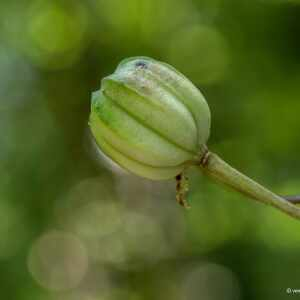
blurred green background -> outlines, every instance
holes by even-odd
[[[0,2],[0,298],[18,300],[151,300],[195,300],[288,299],[294,296],[286,292],[287,288],[300,289],[300,223],[268,207],[255,203],[204,178],[198,170],[191,170],[190,210],[186,210],[175,203],[175,182],[153,182],[129,175],[112,166],[100,157],[87,128],[91,92],[99,88],[101,78],[113,71],[120,60],[128,56],[145,55],[168,62],[185,74],[199,87],[207,99],[212,112],[212,129],[209,146],[231,164],[279,193],[292,194],[300,191],[300,38],[300,0],[261,0],[249,1],[227,0],[139,0],[33,1],[11,0]]]

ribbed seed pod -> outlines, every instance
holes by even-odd
[[[93,93],[90,118],[90,127],[97,143],[104,153],[126,169],[140,176],[157,180],[172,178],[176,176],[176,200],[184,206],[188,206],[184,197],[186,190],[186,183],[185,178],[181,173],[187,165],[194,164],[201,168],[204,174],[256,200],[272,206],[295,218],[300,220],[300,208],[289,202],[284,198],[277,195],[230,166],[217,155],[211,152],[205,147],[210,131],[210,110],[204,98],[198,89],[183,75],[167,64],[145,57],[134,57],[122,61],[113,74],[103,79],[100,90]],[[298,196],[290,199],[300,200]]]
[[[122,61],[113,74],[103,79],[100,90],[93,93],[90,120],[90,126],[97,143],[104,153],[126,169],[138,175],[152,179],[169,179],[180,173],[188,162],[199,159],[199,155],[203,150],[209,136],[210,128],[210,110],[200,91],[183,75],[167,64],[145,57],[134,57]]]

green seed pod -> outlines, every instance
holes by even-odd
[[[183,75],[167,64],[145,57],[135,57],[127,59],[120,63],[115,72],[102,80],[101,89],[92,95],[92,101],[90,119],[90,126],[97,143],[104,153],[126,169],[140,176],[156,180],[172,178],[176,176],[176,198],[179,203],[187,207],[185,196],[187,185],[186,178],[182,172],[189,165],[194,165],[200,168],[205,175],[234,189],[256,200],[273,206],[278,209],[295,218],[300,219],[300,208],[292,204],[299,202],[299,197],[289,197],[285,198],[277,195],[230,166],[217,155],[209,151],[206,146],[210,130],[210,110],[204,98],[198,89]]]
[[[146,57],[134,57],[122,61],[113,74],[103,79],[100,90],[93,93],[90,120],[90,126],[97,143],[104,153],[126,169],[140,176],[156,180],[172,178],[182,172],[186,165],[194,161],[199,161],[199,157],[204,153],[205,145],[208,139],[210,130],[210,110],[202,94],[186,77],[169,65]]]

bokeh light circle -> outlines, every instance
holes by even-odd
[[[85,7],[78,4],[68,7],[49,1],[42,1],[36,0],[29,8],[26,20],[25,30],[26,40],[22,46],[23,50],[31,59],[34,63],[43,68],[52,69],[63,69],[72,65],[80,59],[81,55],[87,44],[86,36],[88,23]]]
[[[88,269],[88,258],[84,244],[75,236],[65,232],[53,231],[44,234],[36,241],[34,243],[30,251],[28,258],[28,267],[29,271],[33,277],[40,285],[49,290],[60,291],[67,290],[76,287],[84,277]]]

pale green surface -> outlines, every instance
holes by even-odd
[[[137,175],[151,179],[156,180],[168,179],[173,177],[178,174],[183,170],[184,166],[182,165],[171,167],[155,167],[141,163],[136,160],[125,155],[115,148],[111,146],[113,135],[110,136],[110,144],[105,137],[106,132],[107,133],[99,120],[98,116],[93,112],[90,117],[90,123],[95,125],[91,125],[92,132],[101,150],[105,153],[112,159],[123,167],[129,171],[134,171]],[[120,145],[120,143],[117,144]],[[132,149],[129,150],[132,151]]]
[[[186,107],[192,115],[196,124],[198,135],[198,147],[206,143],[209,137],[210,131],[210,111],[207,103],[200,91],[190,80],[169,64],[151,59],[146,57],[131,57],[123,60],[119,65],[116,71],[118,73],[127,72],[133,69],[135,64],[140,61],[147,63],[147,68],[143,69],[146,78],[148,79],[156,80],[165,90],[170,92],[173,96],[176,99],[186,106]]]
[[[208,106],[202,95],[192,83],[172,67],[164,63],[158,62],[150,58],[139,57],[126,59],[119,64],[115,73],[103,79],[100,91],[93,94],[91,109],[93,114],[90,119],[90,126],[98,144],[105,154],[133,173],[152,179],[167,179],[176,176],[182,169],[182,165],[196,159],[206,142],[209,135],[210,123],[210,114]],[[147,168],[144,173],[142,166]],[[153,173],[148,172],[153,168]]]
[[[195,154],[198,152],[197,144],[197,130],[193,118],[191,114],[182,103],[177,100],[172,94],[155,82],[152,82],[142,74],[138,74],[128,80],[131,87],[128,88],[121,77],[116,74],[105,78],[102,82],[103,93],[114,102],[140,122],[144,126],[154,130],[166,139],[184,149]]]
[[[150,129],[137,120],[122,109],[106,96],[100,95],[95,104],[93,113],[99,118],[92,118],[89,125],[93,128],[99,121],[99,128],[103,128],[102,134],[106,139],[110,143],[122,153],[123,153],[135,160],[154,166],[160,167],[169,166],[175,166],[185,161],[193,158],[193,153],[190,153],[173,144],[163,137]]]

